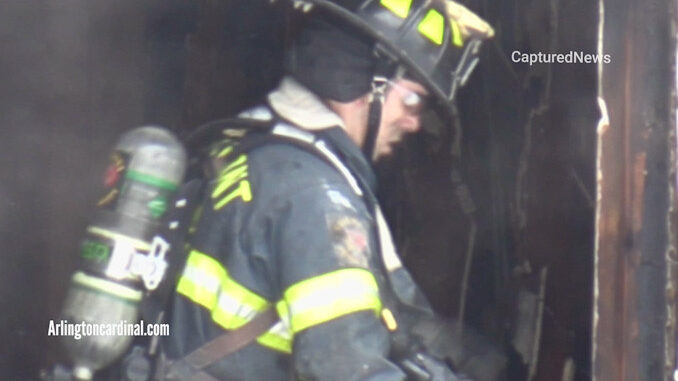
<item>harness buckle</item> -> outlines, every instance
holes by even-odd
[[[372,90],[370,94],[370,100],[369,98],[370,103],[376,100],[383,104],[385,98],[385,94],[388,83],[388,78],[381,76],[374,76],[373,81],[372,79],[371,86]]]

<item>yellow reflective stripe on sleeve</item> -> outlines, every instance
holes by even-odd
[[[253,318],[260,311],[264,308],[253,308],[250,306],[242,303],[227,292],[222,292],[219,296],[216,306],[211,311],[211,315],[213,320],[224,328],[231,330],[236,329],[243,325]]]
[[[192,250],[189,255],[186,265],[177,285],[177,292],[210,310],[216,305],[217,300],[217,296],[221,287],[222,279],[226,277],[226,272],[219,262],[212,258],[196,250]]]
[[[228,330],[234,330],[239,328],[251,320],[258,314],[265,310],[270,304],[269,302],[238,284],[233,279],[228,279],[226,283],[227,285],[219,296],[218,302],[211,314],[213,320],[222,327]],[[263,334],[258,337],[257,341],[262,345],[284,353],[291,353],[292,343],[292,333],[281,320],[273,326],[273,327]]]
[[[209,310],[213,321],[224,329],[234,330],[239,328],[251,320],[270,305],[269,301],[240,284],[229,275],[227,270],[215,259],[196,250],[191,250],[185,268],[177,286],[177,292]],[[260,336],[257,340],[261,345],[286,353],[291,353],[292,341],[292,334],[287,323],[281,320],[268,331]]]
[[[452,43],[457,46],[459,47],[463,47],[463,35],[460,29],[459,25],[455,20],[451,19],[450,18],[450,23],[452,31],[453,38],[452,39]]]
[[[177,285],[177,292],[185,296],[196,303],[210,310],[212,309],[216,302],[216,293],[198,282],[191,277],[183,275],[180,279]]]
[[[417,30],[422,34],[428,38],[437,45],[441,45],[443,41],[444,35],[444,19],[443,15],[434,9],[430,9],[425,16],[418,25]]]
[[[271,329],[257,339],[258,342],[263,345],[288,354],[292,352],[293,333],[292,332],[289,325],[289,315],[287,306],[284,300],[280,300],[275,306],[277,313],[281,320],[276,323]]]
[[[406,18],[409,13],[412,2],[412,0],[381,0],[381,5],[388,9],[401,18]]]
[[[282,299],[276,303],[275,307],[278,314],[281,318],[283,322],[287,324],[288,327],[290,318],[289,313],[289,309],[287,303],[284,299]]]
[[[227,274],[222,280],[221,291],[216,308],[212,310],[212,317],[215,322],[227,329],[233,330],[238,328],[246,323],[271,304],[268,301],[260,296],[250,291],[246,288],[238,283]]]
[[[187,260],[186,266],[177,286],[177,291],[197,303],[212,311],[212,319],[227,329],[235,329],[249,321],[258,313],[264,310],[270,304],[267,300],[246,288],[230,277],[227,270],[215,259],[196,250],[192,250]]]
[[[315,325],[323,323],[348,314],[363,310],[374,310],[377,317],[381,308],[381,303],[378,290],[378,286],[374,277],[368,270],[354,268],[356,269],[344,269],[321,275],[297,283],[287,289],[284,294],[284,299],[289,310],[290,325],[292,332],[296,333]]]
[[[292,346],[293,336],[288,326],[282,320],[277,323],[268,331],[260,336],[257,340],[259,344],[288,354],[292,352]]]

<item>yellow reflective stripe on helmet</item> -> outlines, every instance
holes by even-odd
[[[288,288],[284,294],[284,299],[287,305],[292,332],[296,333],[312,326],[326,322],[344,315],[363,310],[373,310],[377,316],[381,308],[381,303],[378,290],[378,286],[374,277],[368,270],[355,268],[338,270],[302,281]],[[279,314],[282,308],[278,307]]]
[[[461,31],[458,23],[454,19],[450,19],[450,23],[452,31],[452,43],[457,46],[459,47],[463,47],[463,35]]]
[[[434,9],[430,9],[425,16],[418,25],[417,30],[422,34],[428,38],[437,45],[441,45],[443,41],[444,35],[444,18],[441,13]]]
[[[412,0],[381,0],[381,5],[388,9],[401,18],[405,18],[408,16],[412,2]]]

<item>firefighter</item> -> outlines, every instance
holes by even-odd
[[[371,162],[388,157],[406,136],[420,130],[420,116],[427,103],[445,111],[473,68],[480,41],[494,33],[485,22],[458,4],[443,1],[383,0],[353,1],[351,6],[318,0],[305,2],[302,7],[312,5],[307,22],[286,55],[287,74],[276,89],[268,94],[263,104],[238,115],[244,125],[254,120],[271,125],[267,143],[246,146],[247,137],[228,136],[210,146],[213,173],[188,248],[189,254],[177,284],[170,321],[172,333],[165,343],[157,378],[168,380],[352,380],[457,379],[449,365],[416,345],[411,328],[420,320],[433,317],[430,307],[398,260],[374,194],[376,183]]]

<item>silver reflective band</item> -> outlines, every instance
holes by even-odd
[[[216,276],[211,275],[210,273],[201,268],[196,267],[192,266],[185,266],[182,276],[192,282],[196,285],[202,288],[211,293],[215,294],[218,292],[220,285],[220,279]]]
[[[272,133],[276,135],[290,138],[302,141],[308,144],[312,144],[315,140],[315,136],[308,132],[292,126],[287,124],[280,123],[273,127]]]
[[[228,292],[221,291],[219,295],[217,304],[220,309],[233,315],[239,317],[248,321],[258,314],[257,310],[228,294]]]
[[[280,336],[282,338],[286,340],[292,340],[293,336],[289,325],[287,317],[283,318],[272,327],[268,332],[274,335]]]

